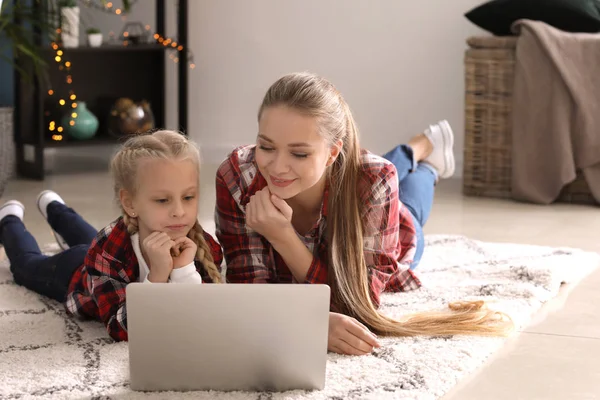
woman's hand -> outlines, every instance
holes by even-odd
[[[173,260],[173,269],[177,269],[188,265],[194,261],[197,250],[197,246],[195,242],[188,237],[180,237],[174,241],[174,245],[171,249],[171,253]]]
[[[379,348],[380,346],[376,336],[372,333],[362,324],[354,318],[339,313],[329,312],[329,321],[328,350],[337,353],[347,355],[365,355],[371,353],[374,348]]]
[[[246,222],[247,226],[257,232],[271,242],[276,239],[281,238],[281,236],[294,231],[291,223],[293,211],[291,207],[281,198],[270,193],[269,189],[265,187],[250,198],[250,200],[246,206]]]
[[[165,232],[152,232],[142,243],[143,248],[148,258],[150,272],[148,278],[151,282],[167,282],[173,267],[173,258],[171,254],[171,249],[175,243]]]

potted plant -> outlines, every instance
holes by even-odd
[[[60,0],[59,4],[61,19],[61,33],[62,43],[64,48],[74,48],[79,46],[79,35],[80,13],[80,9],[77,5],[77,0]]]
[[[102,44],[103,40],[103,36],[101,32],[98,28],[93,27],[88,29],[87,28],[86,34],[87,32],[88,43],[90,47],[100,47]]]

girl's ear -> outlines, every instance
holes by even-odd
[[[137,217],[133,203],[133,196],[127,191],[123,189],[122,188],[119,192],[119,196],[121,205],[124,211],[131,217]]]
[[[330,155],[327,161],[326,167],[327,166],[328,167],[334,163],[342,149],[343,145],[343,142],[340,138],[330,149]]]

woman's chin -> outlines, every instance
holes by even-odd
[[[272,185],[269,185],[269,189],[271,193],[285,200],[289,199],[297,195],[298,194],[298,190],[293,187],[280,187]],[[290,186],[294,186],[293,184]]]

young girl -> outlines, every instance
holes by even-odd
[[[268,89],[258,113],[258,129],[257,144],[235,149],[219,168],[216,181],[217,195],[216,219],[217,237],[223,248],[227,265],[227,281],[241,283],[329,283],[332,292],[329,337],[329,351],[347,354],[366,354],[379,344],[374,334],[401,336],[472,333],[493,334],[504,333],[510,326],[499,313],[483,310],[483,302],[467,302],[449,305],[456,312],[419,314],[398,322],[377,312],[382,291],[405,291],[420,288],[420,282],[413,271],[423,252],[424,242],[422,229],[431,209],[436,179],[449,177],[454,173],[453,136],[448,122],[442,121],[412,139],[408,145],[399,146],[382,158],[359,148],[357,129],[349,107],[334,86],[323,78],[305,72],[283,76]]]
[[[179,133],[170,131],[158,131],[152,134],[135,136],[128,140],[112,160],[111,167],[115,194],[123,215],[98,233],[74,211],[66,205],[59,195],[51,191],[42,191],[37,200],[38,208],[50,225],[63,251],[51,257],[42,255],[35,240],[23,225],[24,206],[16,200],[9,201],[0,208],[0,244],[4,245],[16,283],[65,304],[68,313],[104,322],[110,336],[117,341],[127,340],[127,317],[124,288],[131,282],[162,283],[202,283],[203,279],[220,283],[221,277],[218,267],[222,260],[221,248],[210,235],[204,232],[197,220],[199,188],[199,152],[196,146]]]

